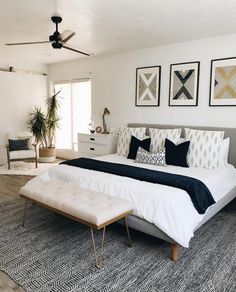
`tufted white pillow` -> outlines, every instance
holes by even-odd
[[[181,129],[177,128],[178,129],[163,129],[149,128],[149,134],[151,138],[150,152],[158,152],[162,149],[164,148],[165,140],[166,138],[173,142],[173,143],[177,144],[180,138],[181,133]]]
[[[146,128],[144,127],[140,128],[136,128],[122,127],[119,132],[119,136],[117,148],[117,154],[120,155],[125,156],[127,157],[129,150],[130,143],[131,141],[131,137],[132,135],[140,139],[143,139],[145,136]]]
[[[190,140],[190,144],[189,151],[187,157],[187,161],[189,166],[195,167],[199,167],[213,169],[219,167],[219,155],[220,147],[222,144],[224,135],[224,131],[215,131],[197,130],[185,128],[185,136],[187,140]]]

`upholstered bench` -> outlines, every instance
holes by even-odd
[[[69,183],[57,180],[51,180],[40,185],[37,189],[29,183],[20,189],[20,195],[26,200],[25,205],[23,221],[23,227],[25,222],[27,207],[27,202],[32,202],[53,211],[90,227],[93,249],[95,256],[97,269],[101,267],[105,235],[105,230],[107,226],[123,218],[125,219],[126,229],[130,245],[131,243],[127,219],[127,216],[132,213],[132,204],[126,200],[112,196],[108,194],[98,192],[80,187],[76,184]],[[103,232],[101,244],[100,255],[97,257],[96,247],[94,237],[93,229],[99,230],[103,228]]]

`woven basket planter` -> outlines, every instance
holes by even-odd
[[[39,162],[43,162],[47,163],[54,162],[56,158],[56,149],[54,148],[39,148]]]

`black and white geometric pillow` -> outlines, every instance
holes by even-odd
[[[165,148],[163,148],[160,152],[156,153],[151,153],[147,151],[140,147],[139,146],[137,153],[136,158],[134,162],[139,163],[154,165],[159,166],[168,166],[166,165],[165,152]]]

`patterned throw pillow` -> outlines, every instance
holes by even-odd
[[[10,139],[8,141],[9,147],[9,151],[25,150],[29,150],[29,139],[14,140]]]
[[[119,133],[119,138],[117,148],[117,154],[120,155],[125,156],[127,157],[129,150],[129,149],[131,138],[132,135],[136,137],[141,139],[144,138],[145,134],[146,128],[134,128],[122,127]]]
[[[187,157],[187,161],[189,166],[195,167],[199,167],[211,169],[218,168],[219,166],[219,155],[220,147],[222,143],[224,135],[224,131],[214,131],[196,130],[185,128],[185,136],[187,140],[190,140],[190,144],[189,151]]]
[[[167,138],[174,143],[177,144],[180,138],[181,133],[181,129],[160,129],[150,128],[149,130],[149,134],[151,138],[151,141],[150,152],[157,152],[164,148],[165,140]]]
[[[28,149],[32,150],[33,149],[34,149],[33,145],[34,141],[34,137],[32,136],[19,136],[18,134],[17,139],[19,140],[28,139]]]
[[[158,153],[151,153],[147,151],[140,147],[139,146],[137,153],[136,158],[134,162],[138,163],[149,164],[159,166],[168,166],[166,165],[165,156],[165,148],[164,148]]]

